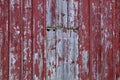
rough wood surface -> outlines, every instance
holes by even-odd
[[[32,67],[33,61],[32,57],[33,47],[32,46],[33,42],[32,44],[33,40],[33,36],[31,35],[33,35],[32,31],[33,33],[32,22],[32,1],[30,0],[23,0],[22,3],[22,25],[23,23],[22,27],[23,25],[22,30],[22,34],[21,32],[22,36],[22,44],[23,42],[22,47],[22,53],[23,53],[22,57],[23,63],[22,61],[23,65],[22,63],[23,73],[23,75],[22,76],[24,80],[28,80],[26,79],[32,80],[32,75],[33,65]]]
[[[0,0],[0,80],[120,80],[120,0]]]
[[[78,24],[79,30],[78,34],[79,36],[78,40],[79,38],[78,42],[79,40],[78,45],[79,49],[77,50],[79,50],[78,54],[79,54],[77,58],[78,58],[79,70],[79,72],[78,77],[83,80],[89,80],[90,78],[89,74],[91,71],[90,72],[91,65],[88,65],[91,63],[89,62],[91,59],[90,53],[91,55],[90,50],[90,29],[89,20],[90,22],[89,17],[89,1],[87,0],[79,0],[78,10],[79,8],[78,13]],[[86,77],[87,76],[89,77]]]
[[[46,8],[45,4],[46,2],[42,0],[36,0],[32,1],[32,11],[33,17],[32,19],[33,23],[32,27],[33,25],[33,48],[32,46],[33,52],[33,75],[32,75],[34,80],[46,80],[46,75],[47,77],[46,72],[46,63],[47,65],[46,60],[47,62],[46,57],[46,46],[45,48],[46,42],[46,29],[45,25],[46,27],[46,21],[45,23],[46,19],[46,10],[45,6]]]
[[[4,1],[5,0],[0,0],[0,80],[4,80],[2,79],[7,80],[9,76],[9,49],[8,42],[9,44],[9,39],[8,34],[9,36],[8,32],[9,33],[8,29],[9,23],[8,21],[9,17],[8,12],[9,8],[8,10],[9,3],[8,5],[8,0]]]
[[[90,58],[91,56],[90,61],[90,67],[91,65],[90,69],[91,69],[90,75],[90,79],[93,80],[100,80],[100,76],[101,76],[100,70],[101,64],[100,65],[101,61],[100,62],[101,58],[100,60],[101,56],[101,28],[100,24],[101,20],[100,15],[101,15],[100,8],[100,3],[102,3],[98,0],[97,1],[95,0],[91,0],[90,3],[89,7],[90,5],[90,53],[91,51]]]
[[[22,34],[21,36],[22,30],[22,21],[21,17],[22,19],[21,4],[21,0],[10,0],[9,11],[9,79],[12,80],[20,80],[22,77],[22,55],[23,55],[21,50],[22,46]]]

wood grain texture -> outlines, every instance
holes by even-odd
[[[46,69],[47,71],[46,76],[47,80],[55,80],[56,78],[56,30],[53,28],[49,28],[52,27],[56,27],[56,1],[50,0],[46,0],[47,11],[46,14],[47,12],[46,17],[47,15],[46,24],[46,29],[47,27],[46,34],[46,57],[47,61],[46,59],[47,62],[46,67],[47,65]]]
[[[119,20],[120,22],[120,0],[0,0],[0,80],[120,80],[120,25]]]
[[[78,28],[77,30],[78,26],[78,17],[77,19],[78,15],[78,12],[77,14],[78,10],[78,1],[74,0],[69,0],[68,3],[68,9],[67,14],[68,12],[67,21],[67,27],[70,28],[76,28],[76,30],[67,30],[67,48],[68,46],[67,59],[68,59],[67,62],[68,68],[67,66],[68,71],[68,75],[67,73],[68,78],[66,79],[71,80],[77,80],[78,78],[78,74],[80,74],[76,71],[80,70],[78,68],[77,60],[78,54]]]
[[[113,54],[114,52],[113,57],[113,80],[118,80],[117,73],[118,72],[117,69],[116,64],[117,66],[117,60],[118,62],[117,57],[119,53],[119,46],[116,44],[119,44],[119,33],[118,20],[117,15],[118,17],[117,13],[118,15],[117,11],[117,7],[116,9],[117,5],[117,2],[113,1],[112,3],[113,3],[112,9],[113,7],[112,15],[112,19],[113,33]]]
[[[47,65],[46,60],[46,48],[45,50],[46,46],[45,48],[46,42],[46,27],[45,29],[46,23],[46,14],[45,16],[46,12],[46,6],[45,4],[46,2],[42,0],[35,0],[33,1],[32,2],[32,6],[33,10],[32,8],[33,12],[32,10],[33,17],[33,21],[32,19],[33,23],[33,79],[36,80],[46,80],[46,75],[47,77],[46,72],[46,63]]]
[[[90,79],[89,76],[89,71],[92,69],[88,68],[92,66],[89,66],[89,61],[91,57],[90,56],[90,33],[89,35],[90,31],[89,18],[89,1],[88,0],[84,1],[86,0],[79,0],[78,10],[79,8],[78,12],[79,10],[78,15],[78,20],[79,20],[78,24],[79,30],[79,34],[78,32],[79,38],[78,37],[79,41],[78,39],[79,43],[78,41],[79,53],[78,59],[79,69],[79,75],[78,73],[79,79],[85,80],[89,80]],[[87,76],[89,77],[86,77]]]
[[[56,30],[56,80],[60,80],[63,79],[63,70],[64,72],[63,67],[63,48],[60,46],[64,46],[63,45],[62,41],[63,43],[62,38],[63,33],[61,28],[60,30]],[[61,7],[62,3],[63,0],[57,0],[56,3],[57,1],[56,8],[56,26],[62,26],[62,17],[61,19],[62,15],[62,5]]]
[[[116,0],[116,5],[115,5],[116,7],[115,7],[116,9],[114,10],[115,12],[114,14],[117,15],[115,16],[115,20],[113,19],[115,23],[115,24],[114,23],[115,27],[114,30],[116,34],[114,34],[114,38],[116,38],[114,39],[114,47],[116,47],[116,48],[114,48],[114,51],[118,53],[116,53],[116,78],[118,80],[120,79],[120,38],[119,37],[120,37],[120,24],[119,21],[120,21],[120,14],[119,13],[120,13],[120,1],[119,0]],[[116,13],[116,14],[115,13]],[[115,21],[116,20],[116,21]]]
[[[63,79],[63,70],[64,72],[63,67],[63,48],[60,46],[64,46],[63,45],[62,41],[63,43],[62,38],[63,32],[62,34],[62,29],[59,30],[56,30],[56,80],[60,80]],[[61,7],[62,3],[63,0],[57,0],[56,3],[57,3],[56,6],[56,26],[62,26],[62,17],[61,19],[62,15],[62,5]]]
[[[100,80],[101,75],[100,71],[101,63],[100,65],[101,61],[100,62],[101,58],[100,60],[101,56],[101,29],[100,22],[101,24],[100,14],[101,16],[100,7],[100,3],[102,3],[98,0],[97,1],[95,0],[90,0],[90,6],[89,4],[90,8],[90,67],[91,71],[90,74],[90,79],[93,80]]]
[[[101,56],[102,70],[102,80],[114,80],[113,71],[113,53],[114,55],[113,50],[113,42],[112,38],[113,40],[113,36],[112,32],[113,33],[112,31],[114,27],[112,24],[112,20],[113,16],[112,15],[113,7],[112,9],[113,3],[113,1],[109,0],[107,1],[101,1],[101,37],[102,35],[101,40],[101,44],[102,50],[101,48],[102,52],[101,50]]]
[[[22,34],[21,36],[22,30],[21,32],[22,26],[22,22],[21,17],[22,19],[21,12],[21,0],[10,0],[10,8],[9,6],[10,11],[9,14],[10,16],[9,21],[10,19],[9,23],[10,21],[9,28],[9,33],[10,31],[9,36],[9,70],[10,68],[9,73],[9,79],[12,80],[19,80],[23,77],[21,75],[22,73],[22,68],[21,70],[22,66],[21,68],[22,64],[22,60],[21,45],[22,43],[21,42],[22,38],[21,40]]]
[[[8,42],[9,44],[8,39],[8,26],[9,26],[8,22],[9,24],[8,19],[8,9],[9,3],[8,5],[8,0],[4,1],[5,0],[0,0],[0,80],[4,80],[2,79],[7,80],[8,80],[9,70],[9,57],[8,50],[9,52]]]
[[[33,71],[32,73],[33,67],[32,63],[33,65],[33,58],[32,53],[33,55],[33,49],[32,45],[33,39],[32,40],[33,36],[31,35],[33,35],[32,20],[32,16],[33,18],[32,13],[32,1],[30,0],[23,0],[22,3],[22,24],[23,22],[22,31],[24,31],[20,34],[22,34],[22,44],[23,42],[22,46],[22,50],[23,56],[22,57],[23,63],[22,61],[23,65],[22,63],[23,71],[23,76],[22,74],[23,78],[21,79],[26,80],[28,79],[31,80],[33,79],[32,75]]]

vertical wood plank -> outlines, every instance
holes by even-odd
[[[3,37],[2,28],[1,30],[0,33],[1,31],[0,36],[1,40],[0,41],[1,45],[0,46],[0,54],[1,52],[0,57],[1,55],[0,60],[0,76],[1,80],[2,80],[3,76],[3,70],[2,72],[3,68],[3,64],[2,66],[3,62],[2,58],[3,56],[2,52],[3,44],[2,46],[3,42]]]
[[[63,80],[68,78],[67,73],[67,67],[68,69],[67,65],[67,62],[68,58],[67,60],[68,51],[67,53],[68,48],[66,48],[68,44],[67,43],[67,35],[66,37],[67,33],[66,31],[68,30],[63,30],[62,28],[58,28],[56,31],[56,54],[57,52],[56,57],[57,61],[56,64],[56,68],[57,74],[56,72],[57,76],[56,79],[59,80],[63,79]],[[67,13],[68,9],[67,11],[68,7],[67,9],[67,0],[57,0],[57,3],[56,8],[57,6],[56,15],[56,26],[59,27],[67,27],[67,15],[68,17]],[[66,42],[65,40],[66,38]]]
[[[105,1],[101,1],[101,45],[102,49],[101,54],[102,72],[102,80],[114,80],[113,69],[113,53],[114,55],[113,50],[113,31],[112,31],[114,26],[112,24],[112,20],[113,16],[112,15],[113,7],[112,7],[113,5],[112,0],[107,0],[109,1],[105,0],[107,1],[103,0]]]
[[[72,27],[76,28],[78,28],[72,31],[73,37],[72,37],[74,42],[72,42],[74,46],[72,46],[73,50],[74,57],[74,61],[71,63],[74,63],[74,80],[79,80],[79,76],[78,78],[79,72],[79,64],[77,63],[77,59],[79,55],[79,47],[77,46],[79,46],[78,42],[79,34],[78,35],[79,31],[79,27],[78,24],[79,20],[78,15],[79,10],[78,7],[79,1],[78,0],[74,0],[74,6],[73,4],[74,8],[74,21],[73,19],[74,23],[74,26]],[[71,36],[71,33],[70,34]],[[70,38],[70,40],[71,40],[71,39]]]
[[[45,51],[46,46],[45,48],[46,42],[46,9],[45,11],[46,7],[46,0],[42,1],[44,0],[34,0],[33,2],[32,0],[33,12],[32,10],[33,18],[33,38],[34,36],[33,41],[33,79],[36,80],[46,80],[46,49]]]
[[[69,30],[63,29],[63,33],[62,36],[63,34],[62,38],[63,42],[62,41],[63,47],[62,45],[63,51],[63,62],[64,60],[63,65],[63,79],[67,80],[68,78],[68,55],[69,57],[68,52],[68,34],[69,36],[68,31]]]
[[[61,45],[62,47],[62,30],[60,29],[61,30],[56,30],[56,77],[57,75],[56,80],[60,80],[63,79],[63,52],[62,54],[63,51]],[[62,0],[57,0],[56,3],[56,26],[62,26],[61,21],[62,17],[61,19],[62,14],[61,16],[62,11],[61,13],[62,9],[62,5],[61,7],[62,3]]]
[[[68,1],[66,0],[62,0],[61,3],[61,21],[62,27],[67,27],[68,15]]]
[[[32,56],[33,58],[32,54],[33,50],[32,43],[33,38],[32,40],[33,36],[32,38],[32,28],[33,30],[32,26],[33,28],[32,21],[32,3],[31,5],[32,1],[30,0],[22,0],[22,15],[23,25],[22,30],[23,30],[22,34],[23,38],[23,43],[22,41],[23,45],[22,43],[23,50],[22,48],[23,56],[23,78],[21,79],[26,80],[32,80],[33,79],[32,76],[33,78],[32,71],[32,67],[33,62],[32,58],[33,60]]]
[[[56,65],[56,69],[57,73],[55,74],[57,74],[57,78],[55,79],[60,80],[62,79],[63,80],[64,79],[63,74],[64,76],[63,71],[64,73],[63,68],[63,60],[64,62],[63,55],[63,47],[62,49],[63,43],[62,36],[63,34],[61,29],[59,30],[57,30],[56,33],[56,39],[57,37],[56,46],[57,59],[56,62],[57,60]]]
[[[8,5],[9,1],[8,0],[4,1],[0,0],[0,80],[4,80],[2,79],[7,80],[8,80],[9,70],[9,60],[8,45],[8,24],[9,26],[8,21]]]
[[[3,54],[4,54],[3,58],[4,56],[3,61],[4,59],[3,66],[3,78],[4,80],[8,80],[9,76],[9,46],[8,48],[9,41],[7,40],[9,40],[8,36],[9,34],[8,29],[9,23],[8,25],[9,21],[8,23],[9,15],[9,10],[8,12],[9,4],[9,0],[5,0],[4,3],[4,11],[5,9],[4,13],[4,17],[5,19],[4,20],[5,22],[3,26],[4,30],[3,33],[4,31],[4,49],[2,50],[4,50]]]
[[[9,57],[10,55],[9,62],[9,68],[10,70],[9,75],[9,79],[12,80],[17,80],[21,79],[21,70],[22,72],[21,67],[22,64],[21,63],[22,58],[21,60],[22,53],[21,55],[21,32],[22,34],[21,29],[22,26],[21,21],[21,0],[10,0],[10,9],[9,7],[10,11],[9,13],[10,17],[10,22],[9,27],[10,25],[9,31],[10,31],[9,35],[10,39],[9,44],[9,54],[10,52]]]
[[[47,5],[48,3],[47,8],[47,12],[46,16],[47,16],[46,22],[47,30],[47,38],[46,49],[46,53],[47,57],[46,55],[47,61],[47,80],[55,80],[56,78],[56,29],[52,28],[49,27],[56,27],[56,0],[47,0]],[[50,22],[48,21],[51,20]],[[49,28],[51,29],[48,29]]]
[[[46,0],[46,24],[50,26],[52,26],[52,19],[51,21],[52,17],[51,7],[52,5],[52,0]]]
[[[78,64],[76,64],[78,55],[78,34],[73,30],[69,30],[68,34],[69,32],[68,37],[68,80],[79,80],[78,77],[78,71],[76,70],[80,70],[78,68]]]
[[[88,6],[89,2],[88,0],[79,0],[78,10],[79,9],[78,15],[79,25],[78,24],[79,28],[79,34],[78,32],[79,38],[78,40],[80,42],[78,43],[79,45],[78,44],[79,51],[79,55],[77,59],[79,61],[77,61],[79,65],[79,74],[78,75],[79,79],[84,80],[89,80],[89,76],[88,78],[89,74],[89,61],[90,49],[89,45],[90,47],[90,40],[88,39],[90,39],[89,35],[90,37],[89,32],[90,34],[89,29],[90,31],[89,22],[89,4]]]
[[[68,38],[67,42],[68,40],[68,46],[67,44],[68,50],[68,54],[67,52],[68,57],[67,64],[68,62],[67,66],[68,64],[67,70],[68,68],[68,79],[71,80],[75,80],[79,78],[75,75],[79,74],[75,71],[78,70],[78,64],[76,64],[76,59],[74,59],[78,57],[78,50],[77,52],[78,48],[78,43],[77,45],[78,39],[78,33],[77,32],[79,31],[75,30],[71,30],[77,28],[78,26],[77,27],[78,22],[76,17],[79,15],[77,15],[78,11],[78,8],[77,10],[78,6],[78,1],[74,0],[69,0],[68,3],[68,10],[67,14],[68,12],[67,21],[68,19],[67,23],[67,27],[69,28],[73,28],[70,30],[71,29],[67,29],[68,33],[67,31]]]
[[[3,48],[3,44],[4,40],[3,36],[4,38],[3,33],[3,29],[0,25],[0,77],[1,79],[0,80],[4,79],[3,78],[3,58],[2,60],[3,56],[3,50],[2,52]],[[0,15],[0,17],[1,17],[1,16]]]
[[[46,75],[47,80],[55,80],[56,78],[56,50],[55,39],[56,41],[55,36],[55,31],[51,30],[49,31],[47,31],[47,36],[46,49],[46,54],[47,62],[46,60],[47,64],[47,77]]]
[[[68,79],[68,30],[64,29],[62,29],[62,34],[63,32],[62,37],[62,43],[63,45],[62,44],[63,56],[63,79]],[[68,25],[67,22],[68,24],[68,2],[70,2],[66,0],[62,0],[61,10],[62,9],[61,13],[62,11],[61,15],[62,21],[61,19],[62,24],[61,22],[62,26],[62,27],[66,27],[67,29]]]
[[[2,68],[3,70],[3,64],[2,66],[3,62],[2,58],[3,56],[2,50],[3,48],[3,30],[1,25],[0,28],[0,77],[2,80],[3,73]],[[1,19],[0,25],[4,24],[1,22],[4,20],[3,11],[4,6],[2,5],[4,5],[4,1],[2,1],[0,0],[0,4],[1,2],[0,7],[0,21]]]
[[[100,0],[95,1],[97,0],[90,0],[90,4],[89,2],[90,8],[90,14],[89,12],[90,16],[90,20],[89,18],[90,22],[90,51],[91,49],[90,58],[91,56],[90,61],[90,70],[91,68],[90,76],[90,80],[100,80],[101,75],[100,72],[100,65],[101,67],[100,63],[101,49],[101,43],[100,45],[101,41],[101,37],[100,26],[100,21],[101,23],[100,18]]]
[[[120,43],[120,30],[119,26],[120,14],[120,0],[0,0],[0,80],[119,80],[120,78],[120,49],[119,51],[120,46],[119,41]],[[66,29],[61,28],[53,29],[46,29],[46,27],[65,27]],[[70,27],[79,27],[79,31],[68,29]]]
[[[120,24],[119,21],[120,21],[120,0],[116,0],[116,4],[115,4],[116,6],[115,7],[116,9],[115,9],[116,11],[115,12],[117,13],[115,14],[116,16],[115,16],[114,24],[116,24],[114,30],[115,31],[114,33],[115,33],[114,36],[116,36],[113,38],[114,39],[114,52],[118,55],[116,55],[117,57],[116,57],[117,60],[116,60],[116,80],[119,80],[120,79]],[[116,22],[116,23],[115,23]],[[115,38],[115,39],[114,38]],[[116,52],[117,52],[117,53]]]
[[[119,23],[118,20],[117,16],[118,18],[117,9],[117,0],[116,1],[112,1],[113,7],[112,5],[113,10],[112,13],[112,17],[113,21],[112,19],[113,33],[113,80],[118,80],[117,77],[117,66],[116,68],[117,64],[117,57],[119,53],[119,45],[118,47],[119,41],[119,29],[118,24]]]
[[[62,34],[62,29],[58,29],[60,30],[56,30],[56,77],[57,75],[56,80],[60,80],[63,79],[63,53],[62,44],[63,46],[62,41],[62,36],[63,32]],[[57,0],[56,3],[57,3],[56,6],[56,26],[62,26],[62,0]]]

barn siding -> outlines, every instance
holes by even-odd
[[[120,0],[0,0],[0,80],[120,80],[120,43],[119,45],[120,39]]]

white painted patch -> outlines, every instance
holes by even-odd
[[[52,22],[51,18],[52,14],[51,13],[51,6],[50,8],[51,4],[51,0],[47,0],[46,3],[47,6],[46,7],[47,11],[46,9],[47,13],[46,17],[46,21],[47,27],[48,25],[51,26],[51,20]]]
[[[63,0],[57,0],[56,3],[56,16],[57,14],[56,19],[57,26],[60,26],[61,24],[61,9],[62,11],[61,6],[62,3],[60,2]]]
[[[22,19],[25,21],[27,21],[27,18],[23,17]]]
[[[82,50],[82,61],[83,67],[82,67],[84,71],[88,73],[89,72],[87,64],[88,64],[88,58],[89,60],[88,55],[88,51],[84,50],[83,52]]]
[[[39,79],[35,74],[34,76],[34,80],[39,80]]]
[[[75,16],[74,11],[74,0],[69,0],[68,5],[68,11],[69,9],[68,14],[68,27],[73,27],[74,25],[74,14]]]
[[[16,59],[14,54],[12,53],[10,53],[10,60],[11,58],[10,62],[11,60],[11,64],[13,67],[16,62]]]
[[[14,5],[15,1],[14,0],[10,0],[10,4],[12,9],[14,8]]]
[[[62,9],[62,14],[64,14],[64,16],[62,16],[63,22],[63,26],[67,26],[67,1],[66,0],[62,0],[62,5],[61,3]]]
[[[38,53],[35,53],[34,56],[34,60],[37,60],[38,58]]]
[[[39,4],[38,7],[38,11],[39,9],[42,14],[44,10],[43,9],[42,4]]]
[[[84,31],[85,29],[85,25],[83,23],[82,28]]]
[[[112,4],[110,4],[110,10],[112,10]]]
[[[24,54],[25,52],[24,59],[25,60],[27,60],[27,52],[28,48],[24,48]]]
[[[17,34],[20,34],[20,31],[16,31]]]
[[[1,77],[3,73],[1,72],[3,72],[1,68],[0,71],[0,77]]]
[[[0,48],[2,46],[3,38],[3,36],[1,32],[0,34]]]
[[[19,0],[10,0],[10,4],[11,10],[14,10],[14,5],[15,3],[19,4]],[[18,7],[19,7],[19,6],[18,5]]]
[[[119,78],[116,79],[119,80],[120,80],[120,76]]]
[[[9,59],[10,62],[9,62],[9,69],[11,70],[9,71],[9,78],[10,80],[14,80],[14,79],[17,80],[18,79],[17,73],[15,71],[13,71],[16,68],[16,65],[15,65],[18,58],[18,55],[17,54],[14,54],[15,51],[15,47],[14,46],[13,47],[11,43],[9,48],[10,48],[10,54],[9,54],[10,58]],[[13,71],[13,72],[12,71]]]
[[[104,23],[103,20],[104,22],[103,18],[103,14],[101,14],[101,27],[105,26],[104,25]]]
[[[26,3],[25,8],[30,8],[31,6],[31,0],[26,0]]]
[[[92,7],[93,11],[95,11],[95,7],[96,8],[94,3],[92,3]]]
[[[112,48],[112,42],[108,41],[106,41],[106,48]]]
[[[108,71],[107,73],[108,67],[109,66],[105,66],[105,77],[109,76],[108,75]],[[108,62],[104,63],[107,64],[107,63]]]

